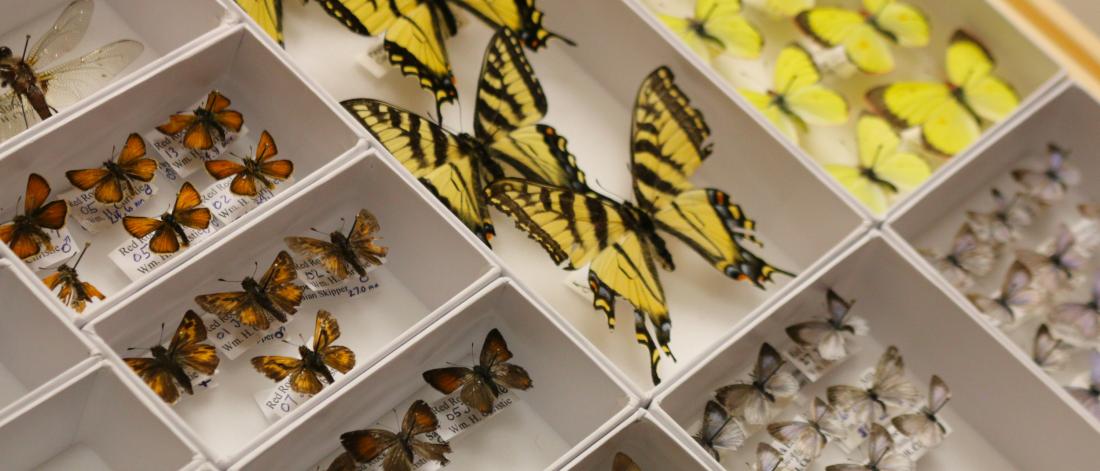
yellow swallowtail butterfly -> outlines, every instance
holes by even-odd
[[[917,8],[904,2],[896,0],[863,0],[863,13],[838,7],[820,6],[802,12],[796,18],[797,24],[818,42],[830,47],[842,47],[850,62],[865,73],[882,74],[894,70],[894,60],[890,50],[891,43],[909,48],[926,46],[930,38],[930,25],[925,15]]]
[[[916,187],[930,176],[931,172],[929,165],[918,155],[900,150],[900,139],[889,123],[881,117],[865,113],[857,123],[857,138],[859,163],[855,166],[835,164],[826,165],[827,171],[875,214],[881,214],[889,207],[893,198]]]
[[[808,52],[800,46],[793,44],[783,48],[776,60],[772,90],[762,93],[746,89],[738,90],[742,95],[757,108],[785,135],[795,142],[799,142],[799,133],[808,131],[807,123],[817,125],[837,125],[845,123],[848,118],[849,110],[846,100],[836,92],[820,84],[821,76],[819,71]]]
[[[693,16],[689,18],[660,14],[659,18],[674,32],[697,54],[710,60],[725,52],[741,58],[753,59],[759,57],[763,44],[763,38],[754,26],[741,16],[741,0],[696,0]]]
[[[1006,118],[1019,104],[1018,95],[1010,85],[992,74],[995,63],[989,51],[973,37],[958,30],[952,37],[946,52],[947,83],[905,81],[874,88],[867,92],[867,99],[876,109],[887,116],[896,127],[920,126],[925,144],[933,150],[948,156],[956,154],[978,139],[982,131],[982,121],[998,122]]]
[[[236,0],[237,4],[259,25],[262,30],[274,39],[281,45],[284,45],[283,28],[283,15],[282,0]]]

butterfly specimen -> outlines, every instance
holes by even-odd
[[[1100,339],[1100,273],[1096,273],[1094,277],[1090,300],[1084,303],[1070,302],[1059,304],[1050,315],[1050,320],[1055,327],[1068,327],[1075,335],[1087,340],[1095,340]]]
[[[175,253],[182,246],[189,246],[190,242],[189,238],[184,230],[185,227],[197,230],[206,230],[211,222],[211,212],[206,208],[200,206],[202,202],[201,196],[190,182],[183,182],[171,212],[167,212],[156,218],[147,217],[125,216],[123,220],[123,226],[130,235],[139,240],[152,233],[153,235],[149,242],[149,248],[151,252],[159,254]]]
[[[638,93],[634,108],[631,141],[631,170],[636,203],[622,202],[602,195],[579,182],[569,187],[505,178],[490,185],[487,191],[489,203],[516,221],[516,225],[544,248],[555,263],[571,271],[587,265],[594,307],[605,313],[610,328],[615,326],[614,299],[623,296],[635,309],[636,339],[649,350],[652,381],[658,384],[657,364],[660,356],[644,322],[647,317],[653,325],[660,348],[669,356],[671,321],[654,259],[669,271],[675,267],[657,228],[680,239],[724,275],[739,280],[746,280],[762,288],[776,273],[792,275],[765,262],[742,246],[740,240],[754,241],[755,222],[747,218],[728,194],[714,188],[698,188],[688,179],[711,153],[710,131],[700,111],[691,106],[689,98],[676,85],[671,70],[661,66],[646,77]]]
[[[969,294],[968,297],[975,306],[998,325],[1012,325],[1021,314],[1038,306],[1043,300],[1043,295],[1041,291],[1032,286],[1032,278],[1031,271],[1021,262],[1015,261],[1008,270],[1000,292],[992,297],[974,294]]]
[[[773,19],[789,19],[794,17],[803,11],[814,6],[815,0],[745,0],[746,4],[764,12]]]
[[[492,414],[496,398],[503,392],[503,388],[526,390],[533,386],[532,380],[524,368],[508,362],[513,356],[499,330],[494,328],[487,335],[482,348],[478,364],[471,367],[450,367],[428,370],[422,374],[425,381],[434,388],[444,394],[449,394],[461,388],[460,399],[464,404],[484,414]]]
[[[298,347],[300,359],[283,356],[259,356],[251,358],[251,363],[258,372],[277,382],[289,377],[289,384],[292,390],[300,394],[311,395],[318,393],[323,389],[322,380],[326,384],[332,384],[335,380],[329,368],[346,375],[355,365],[355,354],[348,347],[331,344],[340,336],[339,325],[334,317],[327,311],[319,310],[316,316],[312,350],[303,344]]]
[[[1050,255],[1026,249],[1017,250],[1017,259],[1031,269],[1036,285],[1050,292],[1067,288],[1077,270],[1084,266],[1088,260],[1075,248],[1076,238],[1066,224],[1060,224],[1054,240],[1054,246]]]
[[[935,446],[941,442],[947,432],[937,415],[949,400],[951,396],[950,390],[946,384],[940,377],[933,375],[931,379],[927,405],[918,412],[910,414],[905,414],[892,418],[892,424],[902,433],[926,448]]]
[[[950,40],[946,55],[946,82],[929,82],[907,81],[876,87],[867,92],[867,99],[878,111],[885,114],[895,126],[903,128],[920,126],[925,145],[940,154],[950,156],[958,153],[975,141],[981,134],[983,122],[998,122],[1006,118],[1019,104],[1019,97],[1011,86],[992,74],[995,64],[988,50],[973,37],[962,31],[956,31]]]
[[[849,315],[852,303],[844,300],[833,290],[829,289],[826,296],[827,300],[828,315],[825,319],[805,322],[792,325],[786,328],[787,335],[799,345],[817,351],[821,358],[828,361],[839,360],[847,355],[847,344],[852,337],[866,335],[869,329],[865,320],[853,315]]]
[[[66,7],[50,29],[43,34],[32,47],[28,48],[30,38],[28,34],[21,56],[15,55],[10,47],[0,45],[0,87],[8,87],[8,91],[0,94],[0,142],[11,137],[38,121],[49,118],[58,108],[72,104],[103,86],[141,54],[144,48],[141,43],[130,40],[117,41],[91,51],[79,58],[42,70],[45,66],[70,52],[83,38],[88,28],[94,8],[93,0],[76,0]]]
[[[78,313],[82,313],[89,302],[93,302],[93,297],[102,300],[106,297],[91,283],[81,281],[76,269],[83,257],[90,243],[86,243],[83,249],[71,267],[66,262],[59,266],[55,272],[43,278],[44,284],[52,291],[61,286],[57,296],[65,305],[70,307]]]
[[[230,191],[235,195],[255,197],[259,194],[257,183],[261,184],[268,190],[274,190],[276,182],[288,179],[292,174],[294,170],[293,162],[289,160],[270,160],[279,153],[275,143],[270,134],[265,129],[261,134],[259,142],[255,151],[255,158],[242,157],[240,163],[229,160],[221,159],[208,160],[204,162],[205,167],[209,174],[216,180],[220,180],[230,177],[234,177],[230,185]]]
[[[438,421],[430,406],[422,400],[418,400],[411,405],[402,422],[401,431],[396,433],[380,429],[367,429],[348,432],[341,435],[340,439],[345,450],[356,463],[366,463],[384,455],[381,466],[384,471],[411,471],[415,460],[422,459],[437,462],[441,465],[445,465],[450,461],[444,456],[452,451],[447,441],[435,442],[419,438],[419,436],[433,432],[439,427]]]
[[[1080,171],[1074,166],[1067,163],[1070,152],[1054,143],[1048,143],[1047,150],[1049,157],[1048,167],[1040,171],[1023,169],[1016,169],[1012,171],[1013,178],[1027,189],[1029,193],[1043,203],[1050,205],[1062,200],[1069,188],[1078,184],[1081,179]]]
[[[168,347],[158,344],[150,348],[152,358],[123,358],[126,363],[161,399],[170,404],[178,400],[181,389],[188,394],[193,394],[193,388],[187,369],[208,376],[213,375],[219,363],[216,347],[206,343],[207,335],[206,328],[199,316],[193,311],[188,310],[183,317]]]
[[[407,76],[416,76],[422,89],[430,91],[435,99],[438,113],[443,104],[457,101],[455,81],[443,38],[457,33],[457,24],[451,5],[461,6],[494,29],[506,29],[523,45],[532,50],[544,47],[550,38],[558,38],[573,46],[574,42],[542,28],[543,13],[535,7],[535,0],[394,0],[382,2],[371,0],[325,0],[320,3],[328,13],[352,31],[363,35],[376,36],[384,33],[384,46],[389,62]]]
[[[778,471],[783,461],[781,453],[770,445],[764,442],[760,442],[757,446],[756,453],[756,461],[754,471]]]
[[[1089,355],[1089,361],[1090,363],[1088,387],[1065,386],[1066,391],[1086,409],[1091,414],[1098,419],[1100,419],[1100,353],[1093,349]]]
[[[135,181],[150,182],[154,178],[157,167],[156,161],[146,157],[146,145],[141,136],[135,133],[129,136],[116,161],[106,160],[101,168],[66,171],[66,177],[73,185],[83,191],[95,188],[94,195],[97,202],[109,204],[117,203],[136,195]]]
[[[859,12],[839,7],[819,6],[804,11],[796,17],[796,22],[807,34],[826,47],[842,47],[849,61],[863,72],[870,74],[883,74],[894,70],[894,61],[890,48],[891,44],[909,48],[923,47],[929,43],[931,26],[926,16],[916,6],[897,0],[862,0],[863,11]]]
[[[228,132],[239,132],[243,124],[243,115],[239,112],[228,108],[231,104],[230,100],[217,91],[210,91],[204,106],[194,109],[191,114],[173,114],[167,123],[157,126],[157,130],[166,135],[173,136],[183,133],[183,143],[187,148],[197,150],[205,150],[213,148],[216,142],[226,144]]]
[[[284,45],[283,26],[283,15],[282,0],[235,0],[240,7],[260,28],[280,45]]]
[[[790,372],[782,370],[785,362],[777,351],[768,343],[762,343],[749,383],[740,383],[724,386],[716,390],[716,398],[729,412],[742,416],[747,424],[765,424],[770,417],[772,407],[777,399],[791,397],[799,391],[799,382]]]
[[[839,164],[826,164],[824,168],[854,196],[864,204],[875,214],[882,214],[889,206],[892,198],[915,188],[931,175],[931,168],[919,155],[899,150],[900,138],[887,121],[880,117],[869,114],[863,114],[857,123],[857,138],[859,163],[855,166]]]
[[[840,94],[820,84],[821,74],[809,53],[798,44],[791,44],[780,51],[774,67],[773,88],[764,93],[742,88],[738,91],[786,136],[794,142],[798,142],[800,133],[808,132],[808,124],[817,125],[838,125],[847,122],[849,113],[848,104]]]
[[[995,256],[993,248],[989,245],[980,241],[974,233],[970,225],[964,223],[960,228],[953,239],[951,251],[945,255],[940,255],[927,251],[921,251],[930,261],[935,268],[953,285],[962,290],[970,289],[975,283],[974,277],[986,276],[992,268]]]
[[[665,14],[658,14],[659,19],[674,32],[695,53],[709,60],[713,60],[721,54],[727,52],[739,58],[752,59],[759,57],[763,46],[763,37],[755,27],[741,15],[741,0],[696,0],[693,15],[687,18]]]
[[[1046,370],[1058,370],[1065,366],[1069,358],[1068,347],[1062,340],[1055,337],[1051,331],[1047,324],[1041,324],[1037,331],[1032,344],[1032,359],[1037,365]]]
[[[976,236],[983,241],[989,241],[999,244],[1010,242],[1018,238],[1019,230],[1031,224],[1037,215],[1039,209],[1034,197],[1023,193],[1018,193],[1010,199],[1003,195],[998,189],[994,188],[991,192],[994,203],[994,209],[989,212],[983,212],[967,211],[968,221]]]
[[[827,396],[830,404],[839,411],[853,417],[853,422],[860,424],[867,424],[879,419],[891,409],[902,409],[913,406],[919,398],[919,391],[904,376],[904,362],[896,347],[890,345],[880,358],[874,372],[871,384],[866,389],[847,385],[835,385],[827,388]]]
[[[629,456],[622,452],[616,452],[616,453],[613,459],[612,467],[612,471],[641,471],[641,468]]]
[[[712,457],[717,461],[720,461],[719,450],[735,450],[741,447],[747,437],[744,428],[739,420],[728,412],[721,404],[714,400],[709,400],[705,407],[702,426],[698,433],[693,435],[693,439]]]
[[[806,459],[815,459],[830,440],[842,438],[847,434],[845,426],[831,406],[819,398],[815,397],[812,402],[808,417],[804,419],[787,421],[768,424],[767,429],[769,434],[781,443],[794,450],[799,457]]]
[[[876,423],[871,425],[871,431],[867,443],[867,450],[868,460],[863,464],[840,464],[827,466],[825,471],[911,471],[915,469],[914,463],[909,458],[893,449],[894,443],[888,431],[882,426]]]
[[[564,186],[583,187],[584,177],[566,147],[566,140],[552,127],[540,123],[547,111],[547,101],[540,84],[524,54],[520,38],[507,29],[501,29],[494,36],[485,54],[475,111],[474,135],[451,133],[425,118],[381,101],[370,99],[354,99],[341,102],[389,151],[473,232],[488,244],[494,233],[483,191],[483,183],[504,176],[505,167],[529,180]]]
[[[55,200],[47,203],[51,188],[45,179],[37,174],[33,173],[29,176],[23,204],[23,214],[17,214],[11,221],[0,225],[0,241],[9,245],[17,257],[24,259],[37,255],[44,246],[48,252],[54,249],[46,230],[59,230],[64,226],[68,209],[67,203],[63,200]]]
[[[287,252],[281,251],[259,282],[250,277],[245,277],[241,282],[242,291],[207,294],[196,296],[195,301],[201,308],[220,317],[238,319],[242,324],[261,330],[266,330],[270,325],[269,315],[281,322],[287,322],[287,316],[295,314],[302,299],[304,288],[296,283],[297,273],[294,262]]]
[[[381,265],[383,259],[387,254],[388,248],[375,244],[380,226],[375,216],[366,209],[360,209],[350,232],[346,235],[339,231],[330,232],[328,241],[305,237],[287,237],[283,240],[291,250],[303,257],[320,259],[325,270],[336,279],[341,281],[346,279],[353,270],[360,278],[366,275],[368,267]]]

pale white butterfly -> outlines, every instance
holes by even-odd
[[[770,416],[772,407],[777,398],[788,398],[797,393],[799,386],[798,380],[789,372],[782,370],[785,362],[774,348],[769,343],[763,343],[751,376],[751,382],[734,384],[721,387],[716,392],[716,398],[727,410],[744,418],[746,423],[756,425],[766,423]]]
[[[746,436],[743,425],[721,405],[716,400],[709,400],[705,406],[703,422],[700,431],[692,437],[702,446],[716,461],[720,461],[719,449],[736,450],[744,443]]]
[[[866,389],[848,385],[837,385],[827,388],[827,397],[833,407],[853,417],[856,422],[863,424],[870,423],[886,415],[889,409],[907,409],[915,405],[919,399],[920,394],[916,387],[904,377],[904,362],[896,347],[890,346],[880,358],[876,366],[870,386]]]
[[[1053,335],[1047,324],[1041,324],[1036,333],[1032,347],[1032,359],[1037,365],[1046,370],[1058,370],[1064,367],[1069,358],[1069,348],[1064,342]]]
[[[756,463],[754,467],[755,471],[778,471],[782,462],[782,456],[780,452],[770,445],[761,441],[757,446],[756,455]]]
[[[827,403],[816,396],[812,401],[808,417],[802,420],[795,420],[768,424],[767,429],[770,435],[780,442],[794,450],[801,457],[807,459],[816,459],[829,440],[842,439],[847,433],[846,428],[834,409]]]
[[[840,464],[827,466],[825,471],[911,471],[915,469],[914,463],[910,459],[894,450],[894,443],[888,431],[877,423],[871,425],[871,432],[867,444],[867,451],[868,461],[863,464]]]
[[[922,252],[929,258],[934,267],[953,285],[962,290],[970,289],[975,283],[974,277],[984,276],[991,270],[994,260],[994,251],[991,245],[981,242],[974,233],[969,224],[963,224],[953,239],[951,251],[943,256],[927,251]]]
[[[1043,254],[1032,250],[1022,249],[1018,250],[1016,255],[1018,260],[1024,263],[1031,270],[1034,281],[1041,287],[1049,291],[1054,291],[1072,288],[1071,282],[1076,271],[1082,267],[1087,261],[1075,248],[1075,237],[1065,224],[1060,224],[1054,242],[1054,246],[1050,254]]]
[[[1041,171],[1022,169],[1013,170],[1012,174],[1013,178],[1027,189],[1029,193],[1037,198],[1042,202],[1049,205],[1062,200],[1069,188],[1078,184],[1081,177],[1079,170],[1067,163],[1069,152],[1050,142],[1047,149],[1049,157],[1048,167]]]
[[[1082,404],[1088,412],[1098,419],[1100,419],[1100,353],[1094,350],[1090,354],[1089,386],[1086,388],[1071,386],[1066,386],[1065,388],[1069,394]]]
[[[1059,331],[1069,330],[1073,336],[1086,340],[1095,340],[1100,339],[1100,272],[1094,275],[1091,298],[1089,301],[1081,303],[1069,302],[1059,304],[1050,315],[1050,320]]]
[[[865,336],[869,330],[867,323],[863,318],[848,314],[854,302],[847,302],[834,291],[829,289],[826,296],[828,314],[824,319],[805,322],[792,325],[786,328],[786,332],[791,339],[801,346],[816,350],[822,359],[830,361],[838,360],[846,356],[848,351],[847,344],[853,336]]]
[[[1015,261],[1011,266],[1006,274],[1001,290],[995,296],[987,296],[969,293],[968,298],[981,312],[989,317],[996,325],[1008,325],[1013,323],[1021,314],[1034,309],[1042,303],[1043,299],[1041,291],[1032,286],[1032,276],[1030,270],[1019,261]]]
[[[1006,198],[998,189],[994,188],[992,194],[995,206],[993,210],[988,212],[967,211],[969,223],[978,239],[985,241],[991,241],[1001,244],[1017,239],[1021,228],[1031,225],[1038,211],[1038,206],[1034,198],[1028,194],[1018,193],[1011,199]]]
[[[927,405],[917,413],[905,414],[893,418],[892,422],[897,430],[926,448],[939,445],[947,431],[937,416],[951,397],[950,389],[940,377],[933,375],[931,379]]]

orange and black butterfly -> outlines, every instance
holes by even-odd
[[[64,226],[68,208],[67,204],[63,199],[45,203],[52,189],[45,179],[38,174],[32,173],[29,177],[26,189],[23,214],[16,215],[14,219],[0,226],[0,240],[9,245],[17,257],[24,259],[37,255],[44,246],[48,252],[54,248],[45,229],[58,230]]]
[[[206,311],[219,316],[238,319],[242,324],[265,331],[270,325],[269,315],[283,323],[287,322],[288,316],[295,314],[302,299],[304,288],[296,283],[297,273],[294,262],[286,251],[281,251],[259,282],[250,277],[245,277],[241,284],[244,291],[208,294],[196,296],[194,301]]]
[[[243,117],[240,112],[228,109],[231,104],[230,100],[216,91],[210,91],[204,106],[196,109],[190,114],[175,114],[170,117],[168,122],[156,128],[165,135],[174,136],[184,132],[183,142],[186,148],[198,150],[206,150],[212,148],[216,141],[225,144],[227,132],[239,132],[243,124]]]
[[[150,348],[152,358],[123,358],[126,363],[164,401],[171,404],[179,400],[179,388],[188,394],[193,394],[192,384],[186,368],[208,376],[213,375],[219,363],[216,348],[204,342],[207,338],[207,331],[201,319],[194,311],[187,310],[168,347],[158,344]]]
[[[383,257],[387,256],[388,248],[375,244],[380,226],[374,215],[365,209],[361,209],[349,234],[345,235],[339,231],[331,232],[329,242],[313,238],[303,237],[284,237],[285,244],[298,255],[309,258],[319,258],[326,271],[338,280],[345,280],[349,274],[349,267],[361,277],[366,276],[366,267],[381,265]]]
[[[156,161],[151,158],[145,158],[146,152],[146,144],[140,135],[135,133],[130,135],[120,153],[115,161],[107,160],[101,168],[67,171],[66,176],[73,185],[83,191],[95,188],[94,195],[97,202],[109,204],[117,203],[134,196],[138,192],[133,181],[150,182],[154,178],[157,167]]]
[[[345,346],[330,345],[340,336],[339,326],[335,318],[328,311],[320,310],[317,315],[312,350],[304,345],[298,347],[300,359],[283,356],[257,356],[250,360],[256,370],[271,379],[277,381],[290,377],[289,383],[292,390],[301,394],[314,395],[323,389],[322,379],[326,385],[335,382],[329,367],[346,375],[355,365],[355,353]]]
[[[265,129],[262,133],[255,152],[255,158],[243,157],[241,163],[222,159],[210,160],[205,162],[205,168],[214,179],[221,180],[235,175],[229,190],[236,195],[247,196],[255,196],[259,193],[257,182],[263,184],[266,189],[270,190],[274,189],[274,181],[284,180],[290,177],[294,169],[293,162],[289,160],[271,160],[279,152],[271,135]]]
[[[47,276],[42,280],[52,292],[60,286],[58,297],[61,301],[78,313],[82,313],[88,303],[93,301],[93,297],[102,300],[106,297],[91,283],[81,281],[76,269],[90,244],[86,243],[75,263],[70,267],[67,263],[60,265],[54,273]]]
[[[184,227],[200,230],[204,230],[209,226],[211,219],[211,212],[206,208],[201,206],[201,196],[190,182],[184,182],[178,194],[172,211],[163,214],[157,218],[128,216],[123,218],[123,226],[130,235],[140,240],[149,234],[154,233],[149,243],[149,248],[153,253],[164,254],[174,253],[179,250],[181,246],[189,246],[190,241],[184,230]]]
[[[532,381],[525,369],[507,362],[513,355],[498,329],[493,328],[487,336],[481,351],[479,364],[471,368],[461,367],[451,367],[428,370],[422,375],[426,382],[442,393],[450,394],[461,387],[460,399],[464,404],[484,414],[493,413],[494,402],[503,391],[503,387],[525,390],[532,387]]]
[[[417,436],[433,432],[439,428],[438,420],[428,404],[422,400],[418,400],[411,405],[402,422],[401,432],[396,433],[380,429],[370,429],[358,430],[342,434],[340,438],[342,445],[354,462],[360,464],[369,462],[380,456],[385,455],[382,461],[382,471],[412,471],[414,461],[421,458],[445,465],[450,461],[444,456],[452,451],[447,441],[437,442],[421,439]]]

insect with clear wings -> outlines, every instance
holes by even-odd
[[[88,28],[94,8],[93,0],[76,0],[66,7],[54,24],[34,45],[30,47],[30,34],[26,39],[22,53],[18,57],[9,46],[0,46],[0,86],[9,88],[8,92],[0,94],[0,141],[8,139],[38,121],[49,118],[61,107],[68,106],[106,84],[142,53],[145,46],[134,40],[120,40],[94,50],[78,58],[44,70],[44,66],[70,52],[83,38]]]

